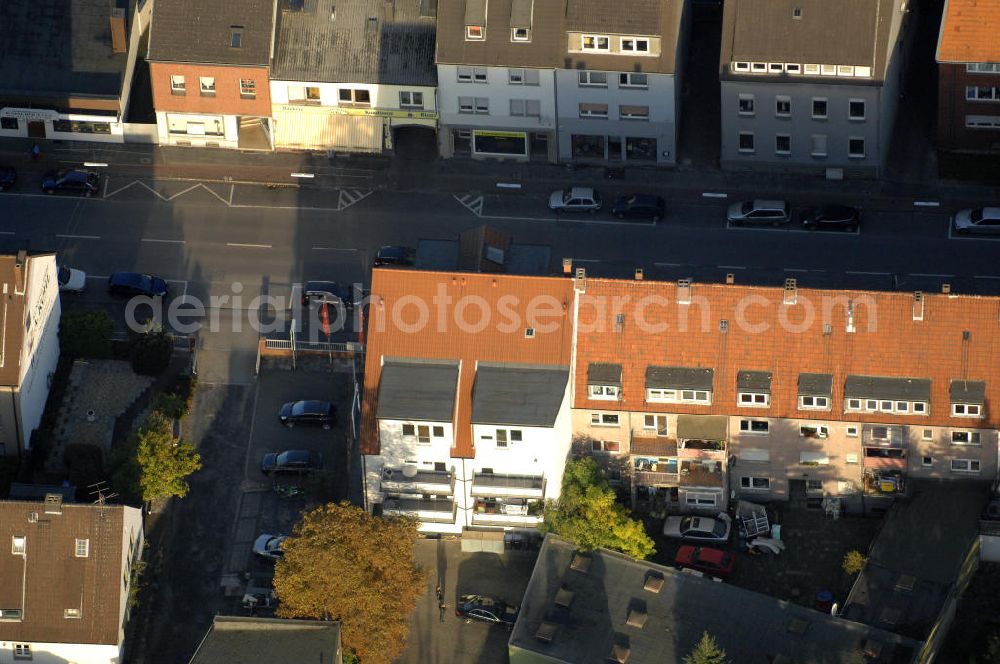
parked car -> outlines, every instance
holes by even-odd
[[[301,300],[302,305],[306,306],[314,302],[324,302],[332,304],[342,303],[344,307],[349,309],[354,306],[353,290],[350,286],[336,282],[326,281],[308,281],[303,285]]]
[[[308,472],[322,468],[322,454],[308,450],[289,450],[279,453],[266,453],[261,460],[261,471],[265,474],[289,472]]]
[[[488,596],[471,594],[461,596],[455,610],[455,616],[462,618],[467,622],[474,620],[502,625],[511,628],[516,621],[519,609],[518,605],[509,605],[503,601]]]
[[[409,247],[399,246],[383,246],[378,251],[374,263],[374,267],[395,266],[413,266],[415,258],[415,250]]]
[[[253,547],[253,553],[272,560],[280,560],[283,556],[282,546],[287,537],[283,535],[261,534],[255,541]]]
[[[108,291],[113,295],[130,297],[140,295],[152,297],[162,297],[167,295],[168,287],[164,279],[146,274],[130,272],[117,272],[109,276]]]
[[[1000,234],[1000,207],[983,207],[979,208],[962,210],[956,213],[953,218],[953,229],[960,234]]]
[[[558,212],[595,212],[603,207],[603,202],[598,192],[589,187],[574,187],[567,190],[560,190],[552,192],[549,199],[549,209]]]
[[[726,513],[719,513],[715,518],[696,515],[674,516],[667,517],[663,529],[663,535],[667,537],[704,541],[710,541],[723,542],[728,541],[731,529],[731,519]]]
[[[279,419],[286,427],[291,428],[297,425],[305,425],[320,426],[324,429],[330,429],[336,422],[337,416],[335,407],[330,402],[314,400],[304,400],[300,401],[284,403],[279,412]]]
[[[58,170],[48,171],[43,177],[41,188],[46,194],[53,194],[58,192],[75,193],[90,197],[99,191],[100,177],[98,173],[90,171],[72,169],[74,170]]]
[[[833,230],[856,231],[860,224],[860,210],[851,206],[841,205],[827,205],[805,210],[801,216],[801,222],[806,229],[813,230]]]
[[[619,219],[647,219],[655,223],[661,220],[665,215],[665,200],[659,196],[640,194],[620,195],[616,200],[612,209],[612,214]]]
[[[728,221],[737,226],[748,225],[780,225],[788,223],[791,219],[789,206],[785,201],[756,199],[733,204],[729,207],[727,217]]]
[[[679,548],[675,558],[675,563],[681,567],[694,569],[716,577],[724,577],[729,575],[735,567],[735,557],[732,553],[709,547],[684,545]]]
[[[12,167],[0,166],[0,191],[3,191],[12,187],[16,184],[17,177],[16,176],[16,171]]]
[[[60,292],[82,292],[86,286],[86,275],[83,271],[66,267],[67,266],[59,266],[57,276]]]

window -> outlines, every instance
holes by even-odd
[[[738,111],[740,115],[754,115],[754,95],[750,94],[740,94],[738,101]]]
[[[26,551],[26,536],[12,536],[12,554],[17,555],[25,555]]]
[[[1000,129],[1000,116],[965,115],[965,125],[967,128],[982,129]]]
[[[932,467],[933,465],[933,458],[930,456],[922,456],[922,466],[925,467]]]
[[[526,116],[531,117],[540,118],[540,100],[525,100],[525,112]],[[533,328],[526,328],[526,337],[529,338],[533,337]],[[532,333],[528,333],[529,329]]]
[[[457,77],[459,82],[471,82],[473,77],[473,72],[472,68],[468,67],[458,67],[456,71],[457,71]]]
[[[822,480],[806,479],[806,491],[822,491],[823,487]]]
[[[828,103],[826,98],[812,98],[812,119],[826,119],[827,115]]]
[[[851,437],[858,437],[858,426],[847,426],[845,430],[846,436]]]
[[[932,440],[933,438],[933,431],[930,429],[923,429],[922,432],[922,440]]]
[[[649,40],[644,38],[622,37],[620,43],[620,50],[625,53],[637,53],[648,54],[649,50]]]
[[[240,79],[240,92],[241,98],[248,99],[256,99],[256,89],[255,80],[251,79]]]
[[[776,154],[791,154],[791,137],[787,134],[777,134],[775,137],[775,150]]]
[[[75,557],[83,557],[85,558],[89,556],[89,539],[83,539],[77,538],[75,541]]]
[[[340,105],[347,105],[370,106],[370,94],[369,90],[363,89],[340,88],[338,92],[338,96]],[[319,88],[306,88],[308,101],[319,101]]]
[[[423,109],[423,93],[414,91],[400,91],[400,108],[410,108]]]
[[[19,127],[19,123],[17,118],[9,118],[5,117],[0,119],[0,129],[9,130],[17,130]]]
[[[710,493],[686,493],[685,498],[686,504],[690,506],[716,506],[718,495]]]
[[[32,653],[30,644],[15,643],[13,646],[13,655],[15,659],[30,660],[32,659]]]
[[[431,440],[430,435],[430,427],[426,425],[417,425],[417,440],[418,444],[430,444]]]
[[[962,459],[955,459],[951,461],[951,471],[956,472],[976,473],[980,472],[980,460]]]
[[[966,65],[966,71],[969,73],[1000,73],[1000,63],[970,63]]]
[[[754,73],[766,73],[767,69],[767,64],[765,63],[755,62],[751,64],[751,68]]]
[[[186,94],[186,82],[184,76],[176,75],[171,75],[170,79],[171,83],[171,93],[175,95],[182,95]]]
[[[750,63],[746,62],[735,62],[733,65],[733,70],[739,72],[750,72]]]
[[[738,405],[742,407],[768,407],[770,398],[768,394],[758,393],[740,392],[738,395]]]
[[[739,132],[739,152],[751,153],[755,151],[754,142],[754,132]]]
[[[981,433],[977,431],[952,431],[952,444],[959,445],[972,445],[977,446],[981,444]]]
[[[597,426],[612,426],[616,427],[619,426],[619,414],[603,413],[591,413],[591,424]]]
[[[588,35],[582,35],[581,40],[581,48],[585,51],[610,51],[610,40],[608,36]]]
[[[481,67],[477,67],[473,69],[473,80],[477,83],[488,83],[488,69]]]
[[[524,81],[524,69],[508,69],[508,83],[511,85],[522,85]]]
[[[785,72],[792,74],[801,74],[801,65],[796,63],[785,63]]]
[[[668,436],[667,417],[666,415],[645,414],[643,428],[649,430],[655,430],[657,436]]]
[[[440,438],[444,437],[444,426],[434,426],[432,430],[433,437]]]
[[[799,396],[799,409],[811,409],[826,410],[830,408],[830,402],[828,397],[824,396]]]
[[[827,135],[811,135],[811,155],[815,157],[827,157]]]
[[[607,72],[585,71],[580,71],[578,75],[578,80],[579,86],[588,87],[607,87]]]
[[[514,116],[540,117],[540,101],[536,100],[522,100],[512,99],[510,102],[510,115]]]
[[[974,417],[976,418],[981,417],[981,406],[977,404],[952,403],[952,415],[958,417]]]
[[[496,429],[496,448],[508,448],[508,442],[507,431],[503,429]]]
[[[800,436],[808,438],[828,438],[828,426],[802,425],[804,426],[800,426]]]
[[[592,440],[592,452],[599,453],[605,453],[620,452],[620,444],[618,441]]]
[[[64,619],[78,619],[81,617],[81,613],[80,609],[76,608],[69,608],[64,610]]]
[[[475,100],[475,114],[489,114],[489,102],[488,98],[477,97]]]
[[[927,411],[927,404],[923,402],[911,402],[911,408],[914,413],[925,414]]]
[[[407,437],[411,437],[415,436],[415,429],[414,425],[410,424],[402,424],[402,436]]]
[[[860,121],[865,119],[865,100],[850,99],[849,104],[849,119],[852,120]]]
[[[514,42],[529,42],[531,39],[530,32],[530,28],[512,28],[511,33],[511,40]]]
[[[484,40],[484,30],[483,26],[475,25],[466,26],[466,40]]]
[[[865,139],[860,137],[850,137],[848,145],[848,154],[849,158],[865,158]]]
[[[790,97],[784,96],[776,96],[776,105],[775,112],[777,117],[791,117],[791,101]]]
[[[768,490],[770,487],[770,478],[765,477],[744,476],[740,478],[741,488],[752,490]]]
[[[642,88],[644,89],[648,87],[648,78],[647,74],[635,73],[619,73],[619,87],[630,88]]]
[[[540,72],[536,69],[524,69],[524,85],[538,86],[540,81]]]
[[[216,85],[214,77],[200,77],[200,92],[202,96],[214,96],[216,92]]]
[[[236,49],[241,48],[242,44],[244,28],[241,26],[232,26],[230,29],[230,47]]]
[[[608,118],[608,105],[606,104],[580,103],[579,106],[579,114],[581,118]]]
[[[620,396],[620,389],[618,386],[602,385],[589,385],[590,399],[611,400],[617,400]]]
[[[765,420],[758,420],[744,419],[740,421],[740,431],[744,433],[757,434],[765,434],[769,433],[769,422]]]
[[[619,117],[622,119],[645,120],[649,119],[649,106],[641,106],[621,105],[619,108]]]
[[[693,403],[707,405],[711,405],[711,392],[700,390],[681,390],[669,389],[649,388],[647,391],[647,401],[654,402],[679,403]]]
[[[458,103],[459,107],[459,113],[470,114],[474,112],[474,98],[470,97],[459,97]]]

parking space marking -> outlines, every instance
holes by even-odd
[[[333,251],[355,253],[359,251],[358,249],[354,248],[322,247],[324,246],[315,246],[310,249],[318,251]]]
[[[342,211],[360,202],[372,194],[374,190],[350,189],[340,189],[339,191],[337,211]]]
[[[270,249],[274,247],[270,244],[263,244],[241,243],[237,243],[227,242],[226,245],[230,247],[245,248],[253,248]]]
[[[484,196],[471,194],[457,195],[457,194],[452,197],[476,216],[481,217],[483,213],[484,203]]]
[[[744,266],[722,265],[719,265],[715,268],[720,269],[721,269],[743,270],[748,269]]]
[[[180,244],[184,244],[187,242],[184,240],[169,239],[147,238],[141,238],[141,242],[159,243]]]
[[[17,234],[13,231],[0,231],[0,235],[14,235]]]
[[[954,232],[954,228],[950,223],[947,237],[950,240],[955,240],[974,241],[979,240],[994,241],[1000,241],[1000,237],[975,236],[968,234],[959,234]]]
[[[919,277],[936,278],[951,278],[956,275],[950,274],[926,273],[909,273],[909,276]]]
[[[96,240],[100,240],[102,236],[88,235],[62,234],[55,234],[55,237],[65,239],[77,239]]]
[[[855,275],[878,276],[888,276],[892,274],[888,272],[864,271],[846,271],[845,274]]]
[[[781,232],[822,235],[845,236],[860,237],[860,227],[852,231],[841,231],[799,228],[792,227],[790,223],[776,226],[770,225],[739,225],[727,220],[727,230],[757,231],[770,232]]]

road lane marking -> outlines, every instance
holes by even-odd
[[[744,266],[724,265],[719,265],[715,267],[718,269],[724,269],[743,270],[748,269]]]
[[[700,195],[705,198],[718,198],[723,199],[728,198],[728,194],[719,192],[704,192]]]
[[[807,269],[799,268],[784,268],[783,271],[786,272],[803,273],[807,273],[811,270]]]
[[[0,231],[0,235],[15,235],[16,233],[12,231]]]
[[[654,262],[654,265],[660,267],[680,267],[684,264],[679,263],[663,262]]]
[[[161,243],[185,244],[184,240],[169,239],[147,238],[142,238],[141,240],[142,242]]]
[[[575,263],[599,263],[603,261],[600,259],[588,259],[578,258],[574,258],[571,260]]]
[[[352,252],[356,252],[359,250],[355,248],[343,248],[333,247],[315,246],[310,249],[318,251],[329,251]]]
[[[59,238],[70,239],[79,239],[100,240],[101,236],[89,235],[60,234],[55,234],[55,237]]]
[[[885,272],[863,271],[846,271],[846,274],[856,275],[883,276],[888,276],[892,273]]]
[[[269,249],[273,246],[269,244],[262,244],[240,243],[227,243],[227,246],[233,247],[248,248],[260,248]]]
[[[939,207],[941,202],[937,201],[914,201],[913,204],[916,207]]]
[[[977,275],[972,278],[977,279],[983,279],[1000,280],[1000,276],[986,275]]]
[[[926,273],[909,273],[909,276],[919,277],[942,278],[946,278],[953,277],[956,275],[950,274]]]

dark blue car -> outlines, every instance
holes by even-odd
[[[98,192],[100,183],[100,176],[96,172],[81,170],[56,170],[47,172],[43,177],[41,188],[45,193],[50,194],[61,192],[82,194],[89,197]]]
[[[305,425],[320,426],[324,429],[330,429],[336,422],[336,409],[330,402],[316,400],[305,400],[301,401],[284,403],[279,412],[279,419],[285,426],[291,428],[297,425]]]
[[[303,473],[322,468],[322,457],[320,453],[307,450],[288,450],[280,453],[268,453],[263,456],[261,462],[261,471],[265,474],[291,472]]]
[[[515,624],[519,610],[519,606],[508,604],[501,600],[482,595],[467,594],[469,595],[462,595],[455,609],[455,615],[463,619],[467,622],[474,620],[490,623],[503,625],[509,629]]]
[[[113,273],[109,278],[108,292],[113,295],[128,297],[140,295],[151,297],[161,297],[166,296],[168,291],[166,281],[162,278],[140,273],[124,272]]]
[[[378,251],[374,263],[374,267],[387,266],[411,266],[414,264],[415,252],[412,248],[401,246],[382,246]]]

